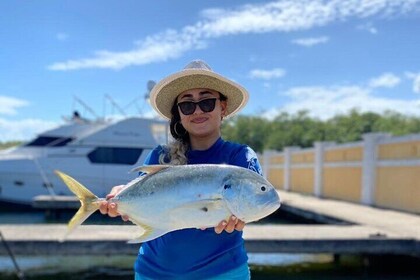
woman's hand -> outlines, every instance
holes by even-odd
[[[215,231],[218,235],[219,234],[224,230],[229,233],[231,233],[235,230],[240,231],[242,231],[246,223],[240,220],[236,217],[232,215],[229,219],[229,221],[222,221],[215,227]]]
[[[110,193],[106,195],[106,201],[101,202],[99,209],[101,213],[105,215],[108,214],[108,216],[112,217],[116,217],[120,215],[120,214],[117,209],[117,204],[113,202],[108,202],[108,200],[114,197],[121,191],[124,189],[125,185],[120,185],[113,187]],[[130,219],[127,215],[123,215],[121,216],[122,220],[127,221]]]

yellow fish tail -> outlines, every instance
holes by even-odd
[[[92,214],[99,209],[99,207],[101,199],[100,199],[80,183],[76,180],[68,175],[61,172],[57,170],[53,171],[60,177],[67,186],[80,200],[81,206],[74,216],[72,218],[68,224],[68,228],[66,236],[76,227],[81,224]]]

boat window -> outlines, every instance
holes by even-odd
[[[92,163],[113,164],[122,164],[131,165],[135,164],[138,160],[143,150],[138,148],[127,148],[105,147],[99,147],[94,150],[88,154],[88,158]]]
[[[74,138],[68,137],[59,137],[45,136],[41,136],[26,144],[25,146],[45,146],[54,147],[65,146],[65,145],[73,140],[74,140]]]

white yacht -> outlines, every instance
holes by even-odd
[[[20,146],[0,151],[0,203],[23,205],[30,205],[34,197],[38,195],[72,195],[62,181],[55,175],[54,170],[59,170],[70,175],[86,186],[99,197],[104,197],[110,190],[112,186],[124,184],[136,177],[137,174],[128,172],[134,167],[142,164],[149,151],[159,144],[166,143],[168,134],[166,122],[151,119],[136,117],[131,117],[116,121],[86,121],[79,118],[74,119],[61,126],[43,133],[33,140]]]

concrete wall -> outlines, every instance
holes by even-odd
[[[324,168],[324,175],[323,179],[324,183],[324,191],[322,196],[328,198],[332,198],[355,202],[359,202],[361,198],[361,188],[360,184],[361,178],[361,168],[357,167],[344,167],[342,168]]]
[[[411,212],[420,213],[420,140],[412,136],[410,137],[402,137],[391,139],[394,141],[380,141],[378,144],[378,163],[374,196],[375,204],[382,207],[387,207],[404,210]]]
[[[314,142],[314,148],[302,149],[298,147],[286,147],[283,152],[267,151],[261,156],[264,174],[269,181],[277,188],[289,191],[315,195],[321,197],[337,199],[369,205],[394,209],[415,213],[420,213],[420,134],[397,137],[392,137],[387,134],[377,133],[363,135],[363,141],[341,144],[329,142]]]
[[[324,156],[324,160],[322,164],[322,173],[323,191],[321,195],[323,197],[339,199],[349,201],[356,202],[360,201],[362,185],[361,186],[362,170],[361,166],[362,162],[363,147],[358,143],[336,146],[335,145],[325,148]]]
[[[313,193],[314,177],[314,150],[304,150],[302,151],[297,151],[291,154],[291,165],[290,190],[303,193]]]

